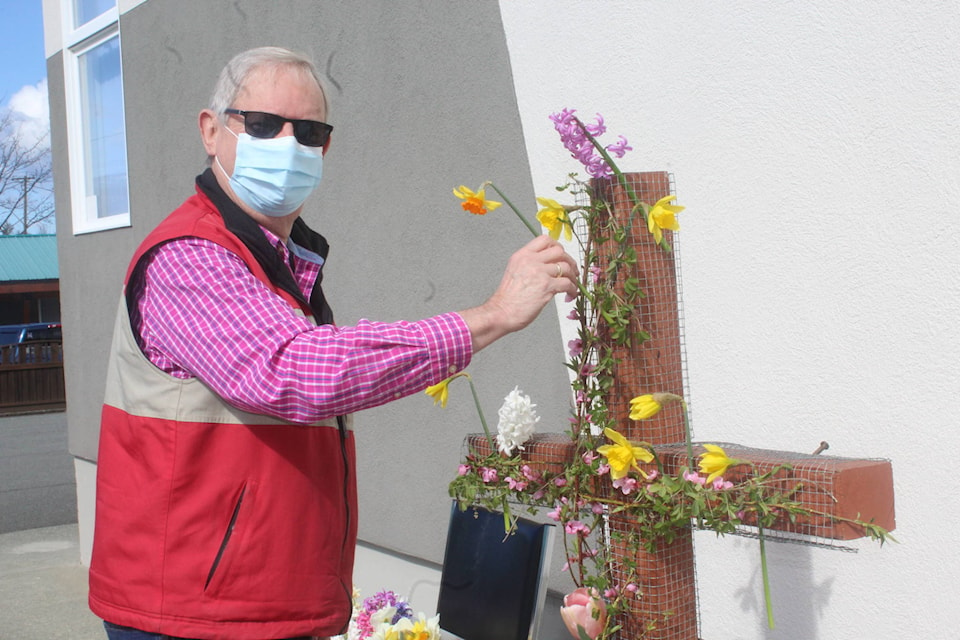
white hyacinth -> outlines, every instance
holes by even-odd
[[[534,410],[535,405],[531,403],[530,397],[521,393],[516,386],[504,399],[504,403],[498,412],[499,418],[497,439],[498,449],[506,455],[510,456],[515,448],[523,450],[523,444],[531,437],[535,430],[535,426],[539,419]]]

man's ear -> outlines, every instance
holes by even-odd
[[[332,143],[332,132],[328,137],[326,144],[323,147],[322,155],[326,156],[326,154],[329,150]]]
[[[216,147],[217,135],[222,125],[217,115],[211,109],[205,109],[200,112],[198,119],[198,124],[203,145],[208,156],[212,157],[216,155]]]

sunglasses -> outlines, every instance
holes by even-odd
[[[257,111],[247,111],[230,108],[224,110],[224,113],[242,116],[244,120],[245,133],[255,138],[268,139],[276,137],[287,122],[292,123],[295,138],[300,143],[307,146],[320,147],[325,146],[333,129],[331,125],[319,121],[290,119],[270,113]]]

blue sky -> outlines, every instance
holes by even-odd
[[[46,102],[46,61],[44,55],[42,8],[42,0],[0,0],[0,62],[0,107],[14,110],[16,117],[30,130],[23,133],[36,133],[49,129],[49,117]]]

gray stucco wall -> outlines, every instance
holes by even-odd
[[[287,1],[281,4],[246,1],[151,0],[120,16],[133,228],[73,237],[68,215],[59,215],[71,453],[94,461],[105,361],[122,275],[135,245],[159,220],[191,193],[193,177],[205,167],[195,121],[219,70],[234,53],[253,46],[274,44],[306,51],[327,71],[333,106],[329,121],[336,127],[321,187],[305,208],[304,218],[333,245],[324,284],[341,324],[363,317],[380,320],[414,319],[478,304],[497,287],[507,257],[530,237],[506,206],[485,218],[462,213],[450,189],[493,179],[519,206],[536,211],[498,2]],[[443,411],[421,394],[357,416],[362,539],[436,562],[441,559],[448,513],[447,482],[456,471],[464,435],[480,429],[467,384],[452,388],[451,404]],[[537,402],[544,430],[565,430],[569,393],[556,314],[551,305],[533,326],[486,349],[469,368],[492,422],[503,397],[517,384]],[[62,81],[59,55],[48,60],[59,211],[68,211]]]

